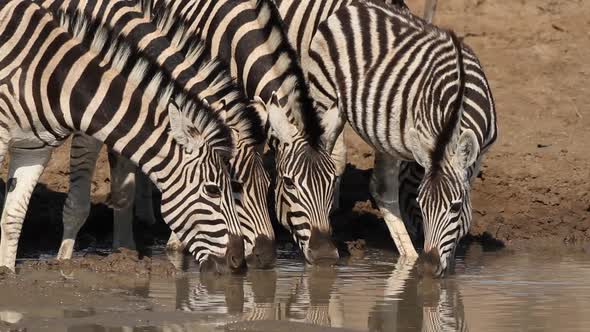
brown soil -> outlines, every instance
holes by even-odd
[[[493,1],[489,0],[440,0],[435,22],[444,27],[452,27],[478,54],[484,66],[496,101],[499,123],[499,139],[485,159],[481,176],[476,179],[473,189],[474,220],[471,232],[473,236],[497,239],[508,245],[531,242],[538,239],[556,244],[588,241],[590,236],[590,150],[587,145],[590,140],[590,110],[588,47],[590,43],[590,3],[586,0]],[[384,228],[371,204],[368,192],[368,182],[373,155],[371,150],[349,129],[347,137],[350,164],[343,185],[342,206],[350,208],[335,217],[335,231],[338,238],[346,240],[361,238],[391,245]],[[33,247],[37,250],[57,249],[61,233],[61,207],[67,190],[68,150],[66,145],[57,150],[33,197],[30,212],[24,229],[21,249]],[[92,245],[110,237],[112,214],[103,203],[109,189],[108,166],[104,154],[98,165],[92,191],[95,204],[90,220],[81,233],[80,247]],[[410,0],[408,5],[420,14],[423,0]]]
[[[23,264],[19,268],[38,270],[56,270],[61,271],[66,274],[71,274],[75,271],[83,270],[88,271],[106,273],[122,273],[129,276],[139,276],[156,275],[159,277],[168,277],[176,275],[179,271],[176,268],[166,257],[152,258],[145,256],[139,255],[137,251],[120,248],[119,250],[106,256],[91,254],[80,257],[75,257],[70,260],[61,261],[55,260],[40,260],[28,261]]]

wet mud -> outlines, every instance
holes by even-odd
[[[79,271],[83,271],[103,273],[119,273],[129,275],[141,276],[156,275],[159,277],[171,277],[181,272],[165,257],[157,257],[151,258],[147,256],[141,255],[136,251],[121,248],[108,255],[89,254],[62,261],[54,259],[46,260],[30,260],[25,262],[19,266],[21,270],[60,271],[66,274],[70,274]]]

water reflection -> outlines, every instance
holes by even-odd
[[[456,280],[420,280],[416,275],[414,260],[399,260],[394,264],[390,264],[380,257],[374,257],[374,262],[370,256],[366,259],[352,262],[348,265],[333,268],[319,267],[307,267],[291,262],[279,262],[277,271],[251,271],[245,276],[214,277],[196,274],[180,278],[173,283],[151,283],[149,296],[161,303],[168,301],[169,305],[180,311],[221,314],[229,315],[223,323],[264,320],[289,321],[311,324],[318,326],[377,331],[397,331],[421,329],[425,331],[466,331],[463,306]]]
[[[543,330],[587,331],[590,320],[590,256],[585,252],[553,253],[533,253],[485,252],[478,246],[471,246],[465,255],[457,259],[456,274],[442,280],[421,279],[417,276],[414,262],[401,260],[384,252],[369,251],[363,259],[353,259],[334,268],[310,268],[283,254],[274,271],[250,271],[244,276],[211,277],[199,274],[192,261],[177,257],[176,263],[189,272],[178,279],[155,280],[120,274],[110,275],[77,272],[70,278],[65,279],[52,271],[40,271],[21,286],[23,276],[0,282],[0,330],[43,330],[76,332],[86,331],[220,331],[289,331],[298,330],[327,332],[338,327],[361,331],[468,331]]]

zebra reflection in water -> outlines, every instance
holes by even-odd
[[[151,286],[150,297],[157,298],[158,303],[168,302],[169,307],[182,311],[230,315],[219,321],[219,325],[241,321],[286,320],[328,327],[340,327],[376,331],[393,331],[421,327],[422,331],[468,331],[461,297],[456,280],[442,280],[422,279],[416,276],[414,259],[401,259],[393,266],[371,266],[371,270],[355,271],[360,267],[320,268],[314,267],[300,272],[291,270],[265,271],[250,270],[247,276],[235,276],[219,278],[195,277],[178,278],[175,283],[163,283]],[[176,326],[173,331],[183,331]]]

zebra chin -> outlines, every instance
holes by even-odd
[[[307,250],[303,249],[305,258],[308,264],[327,266],[336,264],[339,259],[339,253],[332,239],[329,231],[321,231],[316,228],[312,228],[311,236],[309,240],[309,244]]]
[[[256,239],[251,253],[246,256],[246,261],[248,266],[257,269],[270,269],[274,268],[276,261],[276,244],[274,240],[265,235],[259,235]]]
[[[201,273],[230,274],[236,274],[246,272],[246,265],[243,236],[241,236],[230,234],[225,257],[213,255],[208,255],[200,264],[199,268]]]

